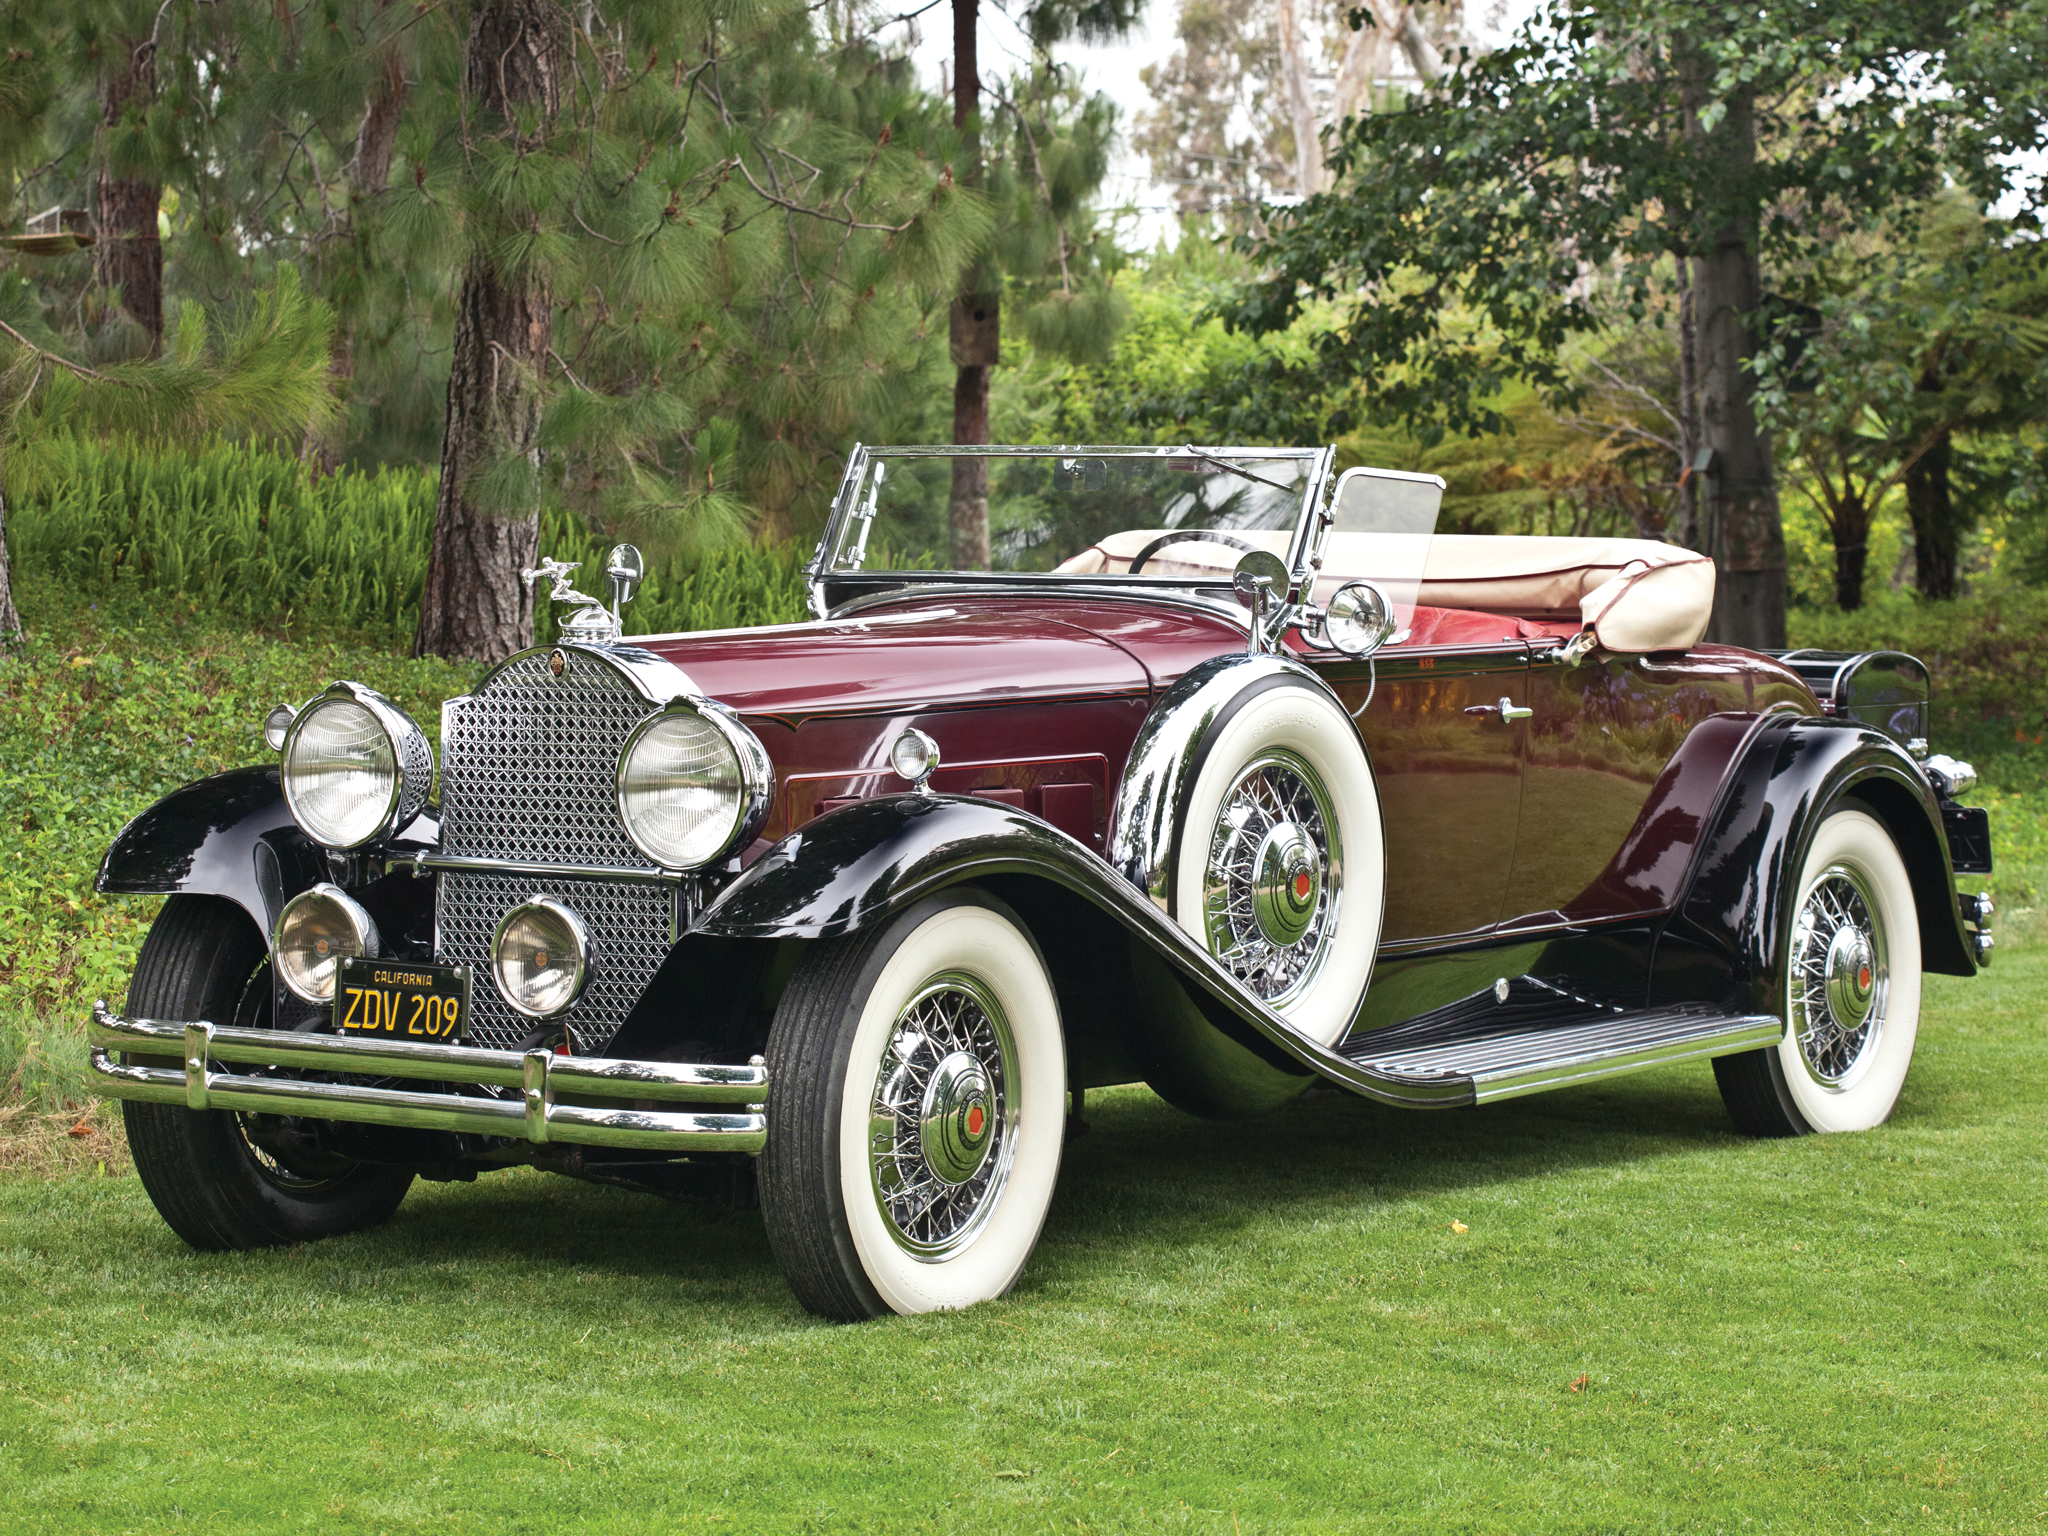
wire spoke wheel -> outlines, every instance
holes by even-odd
[[[1889,988],[1888,944],[1877,901],[1865,876],[1845,863],[1829,865],[1810,886],[1794,921],[1788,978],[1790,1025],[1809,1076],[1831,1089],[1850,1086],[1873,1056],[1884,1029]]]
[[[876,1202],[897,1245],[926,1262],[951,1258],[972,1242],[1002,1193],[1015,1149],[1015,1122],[1010,1100],[1016,1073],[1016,1048],[1003,1009],[987,988],[963,972],[932,977],[900,1012],[884,1049],[870,1110],[870,1161]]]
[[[1299,755],[1281,748],[1258,753],[1240,772],[1224,794],[1210,838],[1203,887],[1203,915],[1210,952],[1260,998],[1278,1007],[1293,999],[1312,983],[1327,953],[1342,893],[1342,858],[1329,794],[1316,770]]]

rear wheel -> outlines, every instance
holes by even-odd
[[[319,1239],[380,1224],[396,1210],[413,1181],[411,1171],[314,1154],[267,1151],[252,1134],[252,1116],[127,1100],[122,1107],[131,1151],[144,1188],[167,1223],[193,1247],[204,1250],[246,1249]],[[145,939],[128,995],[129,1013],[147,1018],[269,1027],[271,989],[266,947],[260,933],[241,908],[222,898],[172,895]]]
[[[769,1037],[769,1140],[760,1165],[760,1197],[768,1237],[791,1287],[806,1309],[838,1321],[966,1307],[1005,1293],[1017,1280],[1042,1228],[1056,1179],[1064,1131],[1065,1059],[1056,999],[1038,948],[1008,908],[982,892],[954,891],[918,903],[875,932],[813,945],[785,990]]]
[[[1715,1060],[1714,1067],[1726,1104],[1739,1129],[1750,1135],[1777,1136],[1869,1129],[1889,1118],[1910,1066],[1917,1033],[1921,974],[1918,921],[1909,875],[1884,823],[1853,801],[1823,819],[1800,873],[1780,984],[1788,1031],[1779,1046]]]

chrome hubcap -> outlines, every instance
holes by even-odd
[[[926,1163],[940,1179],[955,1185],[966,1183],[978,1171],[992,1143],[993,1118],[989,1110],[989,1083],[980,1059],[968,1051],[956,1051],[944,1058],[933,1072],[923,1097],[920,1125],[920,1145]]]
[[[1793,927],[1789,1001],[1792,1026],[1808,1073],[1817,1083],[1834,1088],[1847,1087],[1868,1063],[1883,1029],[1888,978],[1885,938],[1873,893],[1862,873],[1839,863],[1826,869],[1807,892]]]
[[[1322,962],[1341,893],[1341,857],[1329,795],[1313,767],[1293,753],[1275,749],[1252,760],[1224,797],[1211,838],[1204,883],[1204,919],[1211,952],[1258,996],[1279,1006],[1305,990]]]
[[[998,1202],[1015,1150],[1016,1130],[1011,1102],[1016,1080],[1015,1050],[1009,1024],[998,1002],[977,979],[958,973],[947,973],[931,979],[899,1014],[880,1063],[869,1121],[870,1165],[878,1207],[897,1245],[922,1260],[937,1261],[955,1256],[975,1238]]]

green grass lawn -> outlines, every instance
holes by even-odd
[[[257,757],[262,711],[344,674],[370,679],[435,727],[434,703],[474,670],[402,661],[356,640],[235,628],[158,598],[76,607],[50,582],[21,585],[34,643],[0,671],[0,1276],[0,1531],[688,1529],[1363,1530],[2048,1530],[2044,1121],[2048,1087],[2048,927],[2048,752],[2019,742],[1984,764],[1999,849],[2000,961],[1974,982],[1931,978],[1919,1061],[1893,1124],[1872,1134],[1759,1145],[1734,1138],[1703,1065],[1471,1112],[1404,1114],[1331,1093],[1240,1127],[1193,1122],[1136,1089],[1093,1097],[1039,1253],[1013,1296],[965,1314],[831,1328],[799,1312],[774,1269],[758,1218],[521,1174],[417,1189],[388,1228],[354,1239],[255,1255],[195,1256],[160,1223],[130,1171],[110,1107],[83,1103],[81,1013],[95,990],[118,995],[153,903],[95,898],[91,871],[121,821],[177,782]]]
[[[1235,1129],[1191,1121],[1137,1089],[1091,1099],[1092,1133],[1072,1146],[1047,1235],[1016,1293],[972,1312],[840,1327],[808,1320],[781,1286],[757,1218],[522,1174],[417,1190],[384,1231],[255,1255],[196,1256],[162,1227],[133,1177],[0,1178],[7,1394],[0,1398],[0,1525],[22,1530],[1136,1530],[2027,1530],[2048,1520],[2043,1121],[2048,953],[2034,951],[1969,982],[1931,978],[1918,1061],[1893,1123],[1870,1134],[1754,1144],[1731,1136],[1707,1069],[1690,1067],[1475,1111],[1410,1114],[1331,1094]]]

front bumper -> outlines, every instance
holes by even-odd
[[[758,1058],[744,1066],[565,1057],[539,1050],[523,1052],[342,1038],[338,1036],[123,1018],[99,1001],[88,1030],[94,1086],[111,1097],[180,1105],[195,1110],[230,1110],[494,1136],[528,1141],[640,1148],[677,1152],[727,1151],[758,1155],[765,1145],[768,1074]],[[443,1091],[219,1071],[225,1064],[441,1085]],[[180,1068],[123,1063],[112,1052],[176,1057]],[[641,1107],[646,1103],[736,1105],[736,1112]],[[516,1089],[518,1096],[499,1098],[460,1090],[482,1086]],[[634,1106],[576,1101],[640,1100]]]

